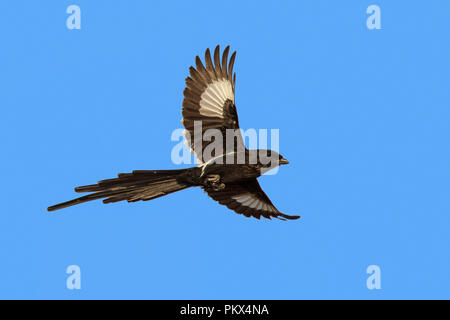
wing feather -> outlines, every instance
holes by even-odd
[[[237,213],[242,214],[247,217],[251,216],[258,219],[262,216],[268,219],[277,218],[282,220],[291,219],[298,219],[299,216],[283,214],[273,204],[261,188],[257,180],[256,179],[226,184],[225,190],[216,190],[206,187],[203,188],[211,198],[226,206]]]
[[[204,64],[197,55],[195,61],[195,69],[192,65],[189,69],[189,75],[186,79],[186,86],[183,92],[184,96],[182,112],[183,117],[182,123],[187,131],[185,136],[188,144],[198,160],[205,162],[210,159],[203,159],[203,151],[212,141],[202,141],[202,137],[207,129],[216,129],[220,130],[225,138],[227,129],[239,129],[239,125],[235,102],[235,79],[236,75],[232,73],[236,54],[234,51],[228,64],[228,57],[231,46],[227,46],[223,52],[221,61],[220,52],[220,47],[217,46],[212,57],[209,49],[206,50]],[[201,148],[194,148],[194,127],[196,122],[202,125],[201,136],[198,140],[203,142]],[[235,149],[242,147],[244,143],[239,131]],[[226,142],[224,138],[224,142],[223,151],[227,150]],[[212,152],[211,157],[219,156]]]

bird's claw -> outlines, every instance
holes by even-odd
[[[214,184],[213,183],[212,187],[214,191],[219,191],[224,189],[225,188],[225,184],[223,183],[216,184],[218,183]]]

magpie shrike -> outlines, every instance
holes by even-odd
[[[271,150],[249,150],[245,148],[243,139],[240,133],[235,101],[235,84],[236,76],[233,70],[236,52],[233,53],[228,62],[229,46],[225,48],[220,60],[220,46],[216,46],[212,59],[209,49],[205,52],[205,66],[197,55],[196,60],[196,67],[190,67],[190,76],[186,78],[181,122],[185,128],[185,137],[187,143],[200,162],[199,166],[185,169],[171,170],[136,170],[130,173],[120,173],[117,178],[103,180],[95,184],[77,187],[75,191],[80,193],[89,192],[85,196],[49,207],[47,211],[52,211],[89,201],[104,198],[103,203],[109,203],[126,200],[131,202],[152,200],[171,193],[192,187],[200,187],[214,200],[234,211],[247,217],[289,219],[298,219],[299,216],[283,214],[279,211],[260,187],[257,178],[264,172],[280,165],[289,163],[284,157]],[[218,139],[202,139],[210,130],[227,138],[228,130],[233,132],[232,139],[224,139],[219,144],[220,148],[206,148]]]

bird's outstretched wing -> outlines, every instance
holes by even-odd
[[[298,219],[300,216],[287,215],[280,212],[272,203],[268,197],[261,188],[257,179],[250,180],[232,183],[228,183],[224,189],[216,191],[212,188],[204,187],[205,190],[211,198],[226,206],[237,213],[242,214],[247,217],[253,216],[258,219],[262,216],[269,219],[273,217],[283,220],[288,219]]]
[[[185,128],[185,136],[187,143],[200,162],[205,162],[210,159],[204,158],[208,156],[215,157],[221,155],[213,153],[209,154],[204,153],[206,146],[213,142],[215,138],[211,138],[211,141],[202,138],[206,130],[211,129],[215,129],[221,132],[223,144],[223,155],[228,150],[226,144],[226,129],[231,129],[235,130],[234,141],[228,141],[229,145],[234,142],[235,150],[244,146],[244,142],[240,133],[237,113],[235,103],[235,80],[236,76],[233,72],[233,67],[236,55],[236,51],[232,54],[228,64],[229,45],[226,47],[220,61],[220,48],[218,45],[214,50],[213,63],[209,49],[206,50],[205,57],[206,68],[198,56],[196,58],[196,68],[190,67],[190,77],[186,77],[186,87],[184,91],[184,96],[182,112],[182,123]],[[198,125],[201,121],[201,131]],[[195,138],[194,132],[198,132]],[[194,128],[196,124],[198,129]]]

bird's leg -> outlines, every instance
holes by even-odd
[[[206,179],[208,182],[215,183],[219,181],[220,179],[220,175],[216,174],[211,174],[207,176]]]
[[[225,188],[225,184],[220,181],[220,175],[216,174],[209,174],[211,175],[207,175],[205,180],[204,181],[205,186],[210,187],[212,187],[213,190],[218,191],[222,190]]]

